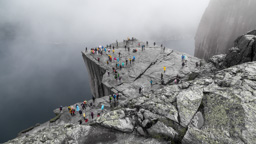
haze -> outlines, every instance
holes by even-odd
[[[2,114],[0,121],[1,126],[0,135],[0,142],[4,142],[16,136],[19,131],[33,125],[38,122],[42,123],[50,119],[53,115],[52,110],[62,105],[66,105],[91,98],[87,72],[80,53],[87,46],[88,48],[107,44],[117,40],[121,41],[129,37],[135,37],[144,41],[163,43],[167,46],[191,54],[194,50],[194,36],[203,13],[210,0],[162,0],[158,1],[154,0],[131,0],[127,1],[119,0],[53,0],[28,0],[24,1],[18,0],[0,0],[0,107]]]

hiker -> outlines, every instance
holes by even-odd
[[[110,103],[111,103],[112,97],[110,95],[109,98]]]
[[[112,51],[114,55],[115,50],[113,49]]]
[[[183,63],[182,61],[182,67],[186,66],[185,65],[184,61]]]
[[[154,47],[156,44],[156,42],[154,42]]]
[[[161,49],[163,46],[163,44],[161,44]]]
[[[185,55],[183,53],[181,57],[182,58],[182,62],[186,61],[185,60]]]
[[[131,58],[129,59],[130,61],[130,66],[131,64]]]
[[[122,65],[120,65],[120,70],[122,70]]]
[[[126,50],[126,44],[125,46],[125,52]]]
[[[93,98],[93,103],[95,103],[95,97],[93,95],[92,100]]]
[[[68,105],[68,110],[71,115],[72,115],[71,107],[69,106]]]
[[[117,92],[117,102],[119,99],[119,94]]]
[[[108,66],[109,62],[107,59],[107,64]]]
[[[119,82],[121,82],[121,78],[123,77],[119,77]]]
[[[74,117],[75,113],[75,109],[72,109],[72,114]]]
[[[60,112],[61,112],[63,107],[61,105],[59,108]]]
[[[82,108],[84,111],[85,107],[85,104],[83,103],[81,103]]]
[[[199,65],[200,65],[201,68],[202,66],[202,62],[201,60]]]
[[[133,56],[133,61],[135,61],[135,56]]]
[[[85,120],[86,124],[88,121],[87,117]]]
[[[110,72],[108,70],[108,76],[110,76]]]
[[[115,49],[114,45],[113,47],[113,51]]]
[[[126,60],[126,66],[128,64],[128,60]]]
[[[122,67],[124,67],[124,62],[122,62]]]
[[[119,53],[119,58],[121,54],[119,51],[118,55]]]
[[[162,67],[164,68],[164,74],[166,70],[166,67]]]
[[[141,94],[142,88],[140,86],[139,90],[139,94]]]
[[[84,121],[85,119],[85,113],[83,113]]]
[[[152,82],[153,84],[152,78],[150,82],[151,84],[151,88],[152,86]]]
[[[100,113],[98,111],[97,117],[101,116],[100,115]]]
[[[87,46],[85,50],[87,53]]]
[[[114,102],[116,98],[116,96],[117,95],[113,94]]]
[[[94,106],[92,105],[94,104],[90,103],[90,107]]]
[[[128,47],[128,52],[130,52],[130,47]]]
[[[104,109],[104,105],[102,105],[101,110],[102,108],[102,113]]]
[[[146,45],[148,46],[148,41],[146,41]]]
[[[98,58],[98,62],[100,62],[100,58]]]
[[[165,46],[163,49],[164,53],[165,51]]]
[[[199,66],[197,61],[196,63],[196,67],[198,67]]]
[[[116,62],[116,70],[118,66],[118,65]]]
[[[92,119],[93,119],[94,113],[92,111],[91,114]]]
[[[163,74],[161,72],[161,81],[163,78]]]
[[[78,121],[80,125],[82,124],[82,120],[80,120]]]
[[[76,103],[76,111],[80,112],[79,111],[80,109],[78,105]]]
[[[79,112],[80,116],[82,113],[82,111],[80,109]]]

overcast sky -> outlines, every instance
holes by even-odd
[[[150,39],[165,39],[177,35],[194,35],[202,15],[210,0],[125,0],[70,0],[27,0],[23,1],[19,0],[0,0],[0,6],[1,24],[11,24],[19,28],[17,33],[24,37],[38,41],[47,42],[53,42],[60,43],[64,41],[76,42],[80,43],[81,41],[88,42],[92,41],[101,42],[111,42],[133,36],[143,40]]]

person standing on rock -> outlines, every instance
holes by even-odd
[[[119,51],[118,55],[119,53],[119,59],[121,54]]]
[[[95,97],[93,95],[92,100],[93,98],[93,103],[95,103]]]
[[[151,78],[150,83],[152,88],[152,86],[153,82]]]
[[[119,94],[117,92],[117,102],[119,99]]]
[[[111,95],[110,94],[109,98],[110,104],[112,99]]]
[[[112,51],[114,55],[115,50],[113,49]]]
[[[139,94],[141,94],[142,88],[140,86],[139,90]]]
[[[113,94],[114,102],[116,101],[116,96],[117,95]]]
[[[82,124],[82,120],[80,120],[78,121],[80,125]]]
[[[185,65],[185,62],[182,62],[182,69]]]
[[[130,61],[130,66],[131,64],[131,58],[129,59]]]
[[[109,62],[107,59],[107,64],[108,66]]]
[[[164,68],[164,74],[166,70],[166,67],[162,67]]]
[[[91,114],[92,119],[93,119],[94,113],[92,111]]]
[[[154,42],[154,47],[156,44],[156,42]]]
[[[60,111],[61,112],[63,107],[61,105],[59,109]]]
[[[87,53],[87,46],[85,50]]]

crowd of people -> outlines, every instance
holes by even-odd
[[[119,44],[116,40],[116,45],[107,45],[106,47],[100,46],[96,48],[91,48],[91,54],[95,54],[100,55],[106,54],[108,57],[106,63],[107,65],[115,63],[115,67],[112,67],[113,78],[117,81],[121,82],[122,78],[122,77],[118,71],[119,68],[120,72],[125,66],[128,66],[128,64],[132,65],[135,61],[136,60],[135,56],[133,56],[122,61],[121,57],[122,53],[121,52],[115,53],[115,48],[119,48]],[[69,105],[68,109],[71,115],[74,116],[76,111],[81,115],[83,115],[85,122],[88,122],[88,118],[86,118],[85,113],[84,113],[80,110],[78,105],[76,105],[76,108],[70,107]],[[109,96],[109,104],[118,102],[120,95],[118,94],[114,94]],[[182,54],[181,57],[181,63],[182,61],[181,68],[182,68],[186,66],[188,61],[188,57],[184,54]],[[164,75],[166,72],[167,68],[165,65],[163,68],[163,73],[161,73],[161,84],[164,84]],[[129,41],[131,41],[130,39],[126,40],[128,41],[124,40],[125,46],[124,44],[125,52],[127,49],[129,53],[130,52],[130,48],[128,44]],[[141,47],[141,50],[144,51],[146,46],[148,46],[148,41],[144,44],[138,43],[138,47]],[[181,76],[180,78],[178,74],[174,80],[174,84],[179,84],[181,80]],[[86,109],[87,103],[86,105],[86,100],[85,102],[81,104],[83,110]],[[196,67],[201,67],[202,65],[201,60],[200,63],[196,62]],[[139,87],[139,94],[141,94],[143,90],[143,86]],[[150,79],[150,85],[152,88],[153,84],[153,79]],[[165,52],[165,47],[161,44],[162,51]],[[94,116],[94,114],[92,111],[91,113],[91,117],[93,120]],[[108,77],[112,73],[108,70],[107,71]],[[135,53],[139,50],[133,48],[133,52]],[[98,57],[96,61],[100,62],[100,57]],[[156,42],[154,42],[153,45],[156,46]],[[102,107],[102,112],[104,108],[104,104]],[[80,119],[79,123],[81,124],[82,122]],[[97,116],[100,116],[100,113],[98,113]],[[87,46],[85,50],[87,53]],[[92,100],[95,101],[95,98]],[[134,40],[132,37],[132,41]]]

